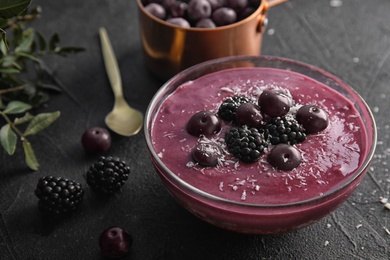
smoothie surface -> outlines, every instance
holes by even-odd
[[[184,84],[177,88],[162,104],[153,122],[151,132],[153,146],[160,159],[167,167],[184,181],[197,188],[213,195],[230,200],[248,203],[263,204],[281,204],[297,202],[320,196],[336,188],[341,185],[352,177],[361,164],[367,149],[366,144],[366,135],[361,117],[350,101],[334,90],[321,83],[301,74],[289,71],[269,68],[239,68],[226,70],[210,74]],[[256,103],[263,90],[273,88],[279,88],[290,91],[294,104],[289,113],[294,113],[301,105],[310,104],[321,108],[328,114],[329,124],[326,129],[316,134],[308,135],[304,142],[294,145],[301,153],[302,161],[298,167],[290,171],[277,170],[268,163],[267,156],[270,146],[257,162],[250,164],[242,163],[228,153],[224,141],[225,133],[232,127],[231,123],[223,122],[222,130],[218,133],[201,141],[218,143],[225,150],[223,161],[216,167],[204,167],[196,164],[190,154],[200,139],[187,133],[186,126],[189,119],[198,111],[207,110],[216,114],[222,101],[228,97],[239,95],[248,97]]]

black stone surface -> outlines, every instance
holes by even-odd
[[[269,23],[264,34],[262,54],[291,58],[317,66],[337,76],[354,87],[365,99],[374,112],[378,126],[378,147],[370,169],[363,181],[348,201],[326,218],[308,227],[292,233],[271,236],[237,234],[214,227],[196,218],[186,211],[170,196],[161,183],[148,158],[143,132],[128,139],[113,134],[113,143],[108,155],[122,157],[132,168],[131,176],[121,195],[105,200],[99,199],[87,189],[81,210],[71,218],[57,223],[47,222],[41,217],[33,191],[38,179],[45,175],[57,175],[74,179],[85,184],[83,175],[95,158],[86,156],[80,144],[80,138],[85,129],[92,126],[104,126],[104,117],[112,107],[113,97],[104,68],[98,35],[98,28],[103,25],[108,31],[121,68],[125,95],[130,104],[144,112],[152,96],[163,83],[150,75],[146,70],[142,55],[137,18],[137,6],[134,0],[104,0],[62,1],[42,0],[33,2],[33,6],[40,5],[43,10],[42,17],[32,25],[45,35],[59,32],[62,45],[86,47],[86,52],[66,58],[57,57],[49,58],[47,62],[61,80],[65,88],[63,94],[53,95],[44,111],[61,110],[61,117],[54,125],[31,139],[42,168],[35,172],[28,171],[23,162],[24,155],[20,147],[12,158],[0,149],[0,259],[103,259],[98,252],[98,236],[107,226],[118,225],[124,227],[133,235],[134,242],[130,255],[124,259],[140,260],[157,259],[177,260],[188,259],[315,259],[319,260],[336,259],[364,259],[383,260],[390,259],[390,212],[380,201],[380,197],[390,198],[390,174],[388,168],[390,152],[389,134],[390,62],[390,1],[378,0],[341,0],[342,6],[333,7],[330,0],[315,1],[293,0],[268,10]]]

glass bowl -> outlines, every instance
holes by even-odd
[[[209,61],[196,65],[179,73],[164,84],[152,99],[146,112],[144,129],[147,146],[151,160],[162,182],[173,197],[185,208],[199,218],[216,226],[241,233],[262,234],[274,234],[290,232],[306,226],[319,220],[334,210],[347,199],[359,184],[367,171],[375,150],[377,133],[375,122],[372,113],[365,102],[355,90],[334,76],[316,67],[292,60],[282,58],[266,56],[234,56]],[[151,137],[153,124],[162,102],[180,86],[187,82],[195,80],[205,75],[223,70],[234,68],[252,68],[254,67],[287,70],[304,75],[329,87],[338,92],[351,102],[362,118],[366,142],[365,151],[362,152],[359,168],[345,179],[341,184],[320,195],[300,201],[286,203],[266,204],[232,200],[209,193],[185,181],[180,177],[181,173],[175,172],[165,165],[161,157],[155,149],[154,142]]]

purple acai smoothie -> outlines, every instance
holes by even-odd
[[[349,180],[360,166],[367,152],[366,135],[361,117],[351,102],[339,93],[323,84],[301,74],[284,70],[265,68],[240,68],[225,70],[207,75],[178,87],[162,104],[154,120],[151,130],[153,146],[161,161],[182,180],[195,187],[210,194],[229,200],[254,204],[284,204],[308,200],[325,194]],[[225,141],[226,133],[237,125],[233,122],[221,120],[221,129],[209,136],[195,136],[187,132],[187,125],[192,116],[200,111],[208,111],[216,115],[223,101],[230,97],[242,96],[257,104],[259,97],[265,90],[282,90],[293,100],[287,117],[295,117],[298,109],[304,105],[314,105],[326,112],[329,121],[326,128],[316,133],[308,133],[304,141],[292,144],[300,153],[301,161],[298,166],[290,170],[281,170],[269,163],[268,156],[274,145],[268,143],[258,160],[250,163],[243,162],[235,157],[229,150]],[[219,145],[221,153],[216,166],[202,166],[193,159],[192,153],[199,142]],[[264,115],[262,125],[267,123],[268,117]]]

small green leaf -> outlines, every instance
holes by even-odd
[[[0,17],[6,19],[14,17],[18,15],[28,8],[27,7],[31,4],[31,0],[1,0],[0,3]]]
[[[40,51],[45,51],[46,47],[46,41],[44,37],[41,33],[37,31],[36,33],[38,40],[39,47]]]
[[[19,73],[20,73],[20,70],[13,68],[0,68],[0,73],[12,74]]]
[[[0,130],[0,142],[2,146],[9,155],[15,154],[14,153],[16,149],[17,137],[17,136],[14,132],[9,124],[5,124]]]
[[[28,28],[30,29],[25,30],[22,35],[23,36],[20,43],[19,44],[15,49],[15,52],[30,52],[31,50],[31,45],[33,44],[34,40],[34,36],[35,34],[33,29],[32,28]]]
[[[45,83],[40,83],[36,85],[38,86],[36,87],[40,87],[39,88],[53,91],[60,92],[58,93],[62,92],[62,89],[60,88],[56,85]]]
[[[17,57],[14,55],[5,55],[2,60],[2,67],[8,67],[12,66],[16,63],[17,65]],[[18,64],[18,68],[21,68],[20,64],[19,66]]]
[[[18,62],[18,57],[14,55],[7,55],[5,56],[4,56],[2,65],[0,69],[8,70],[9,72],[7,73],[18,73],[22,71],[23,70],[22,63],[20,65]]]
[[[49,98],[49,94],[44,92],[38,91],[37,92],[30,100],[30,104],[34,107],[39,107],[48,102]]]
[[[8,41],[12,42],[14,46],[16,46],[21,42],[23,35],[23,28],[20,26],[18,26],[14,28],[12,32],[13,32],[13,37]]]
[[[13,121],[14,125],[19,125],[30,121],[36,117],[29,113],[26,113],[25,115],[19,118],[15,118],[14,123]]]
[[[53,123],[60,115],[60,111],[55,111],[57,112],[49,113],[42,113],[37,115],[29,124],[24,134],[25,136],[34,135],[41,131]]]
[[[9,48],[7,42],[6,37],[6,33],[1,27],[0,29],[0,50],[3,55],[7,55],[8,53]]]
[[[34,152],[31,145],[26,138],[23,141],[23,147],[25,155],[25,159],[26,163],[31,170],[37,171],[39,167],[39,164],[37,160]]]
[[[49,49],[51,50],[55,50],[60,40],[59,41],[59,36],[56,32],[55,34],[53,34],[49,42]]]
[[[41,60],[37,58],[33,55],[25,52],[16,52],[18,53],[14,53],[18,56],[24,57],[36,62],[39,63],[41,62]]]
[[[66,56],[68,54],[73,54],[85,51],[85,48],[79,47],[58,47],[55,49],[55,53],[61,55]]]
[[[0,18],[0,27],[2,28],[8,24],[8,19],[6,19]]]
[[[31,109],[32,107],[32,106],[26,103],[19,101],[11,101],[7,106],[3,113],[8,114],[16,114],[26,112],[26,111]]]

